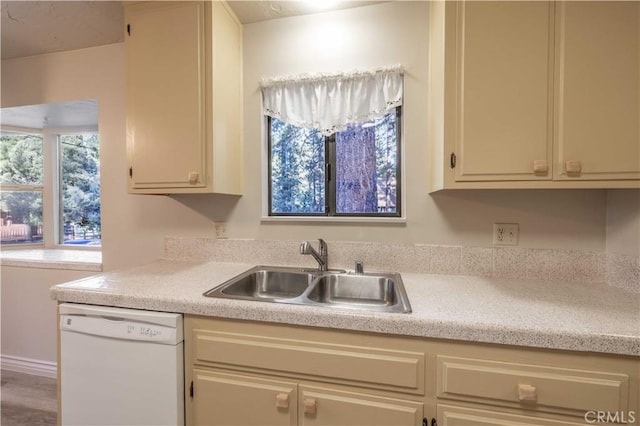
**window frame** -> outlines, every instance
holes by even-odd
[[[53,165],[54,169],[52,186],[53,190],[53,217],[54,221],[53,242],[53,247],[64,249],[101,250],[102,244],[96,246],[64,244],[63,198],[62,183],[62,147],[61,136],[71,136],[91,133],[98,135],[98,143],[100,143],[100,136],[97,127],[70,127],[68,128],[55,128],[56,132],[51,132],[53,148]],[[102,218],[102,207],[101,209],[101,220]],[[99,197],[102,199],[102,192]],[[102,230],[102,222],[100,227]]]
[[[80,246],[60,243],[60,237],[63,233],[61,209],[61,176],[60,169],[61,165],[59,135],[68,135],[86,133],[97,133],[100,140],[100,135],[97,126],[50,127],[41,129],[36,129],[2,125],[0,129],[1,132],[19,133],[41,135],[43,142],[43,178],[42,185],[2,185],[2,189],[17,191],[22,189],[15,189],[20,186],[25,187],[35,187],[42,191],[43,240],[39,243],[26,243],[13,245],[2,245],[2,250],[32,249],[37,248],[52,249],[101,251],[103,246]]]
[[[45,246],[45,217],[46,215],[45,210],[46,174],[45,155],[46,145],[44,133],[39,129],[26,128],[10,126],[1,126],[0,133],[5,133],[27,135],[36,135],[41,137],[42,141],[43,164],[42,181],[41,185],[29,184],[2,184],[2,191],[21,192],[29,192],[40,193],[42,200],[42,219],[43,237],[42,242],[36,243],[26,243],[2,245],[2,250],[11,249],[40,248]]]
[[[337,213],[337,205],[335,180],[330,177],[335,177],[336,151],[335,133],[330,136],[324,136],[325,162],[325,213],[307,213],[303,212],[289,213],[273,213],[272,208],[272,167],[271,154],[272,150],[271,123],[272,117],[265,115],[264,120],[267,141],[265,154],[266,170],[266,189],[266,202],[264,203],[266,210],[263,215],[263,220],[296,219],[318,220],[322,221],[333,219],[349,221],[404,221],[405,201],[403,196],[404,176],[403,172],[404,165],[402,127],[402,106],[395,107],[396,123],[396,213]],[[328,165],[331,173],[327,173]]]

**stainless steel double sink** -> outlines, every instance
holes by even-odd
[[[398,313],[411,313],[411,308],[400,274],[396,273],[366,273],[358,274],[337,270],[320,271],[311,269],[265,266],[257,266],[204,293],[206,297],[224,298],[326,307]]]

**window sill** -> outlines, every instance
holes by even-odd
[[[90,250],[41,249],[15,249],[9,250],[5,249],[0,251],[0,265],[30,268],[55,269],[102,272],[102,251]]]
[[[261,216],[261,222],[281,222],[320,223],[339,223],[362,224],[369,224],[373,223],[395,225],[406,225],[406,217],[347,217],[325,216],[311,216],[307,217],[303,216]]]

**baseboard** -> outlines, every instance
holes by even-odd
[[[53,378],[57,378],[57,363],[55,362],[19,357],[4,355],[0,355],[0,365],[2,369],[29,374]]]

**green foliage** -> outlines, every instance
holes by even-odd
[[[43,141],[41,136],[37,135],[8,135],[0,137],[0,179],[3,184],[41,185],[43,176]]]
[[[61,171],[62,197],[64,201],[63,206],[63,223],[72,223],[95,229],[100,229],[100,194],[99,149],[98,134],[78,134],[76,135],[61,135],[60,139],[62,171]]]
[[[100,190],[99,147],[98,134],[86,134],[60,135],[60,157],[61,167],[60,172],[62,215],[64,224],[80,225],[86,229],[91,229],[96,233],[100,233]],[[0,206],[4,220],[10,216],[14,224],[42,225],[42,191],[38,189],[33,191],[21,190],[20,185],[43,185],[43,138],[37,135],[5,135],[0,138],[0,168],[1,182],[5,185],[19,185],[15,188],[3,189],[0,195]]]

